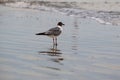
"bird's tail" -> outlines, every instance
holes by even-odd
[[[36,33],[36,35],[45,35],[44,31],[43,33]]]

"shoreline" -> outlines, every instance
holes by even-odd
[[[116,11],[120,12],[119,6],[120,8],[120,2],[118,1],[114,2],[104,1],[98,2],[92,1],[94,2],[90,1],[92,2],[84,1],[82,2],[78,1],[80,2],[70,1],[72,2],[67,1],[63,0],[65,1],[55,1],[57,0],[49,1],[50,0],[44,1],[45,0],[41,1],[35,1],[33,0],[29,1],[25,0],[27,1],[24,1],[20,0],[22,1],[8,0],[4,0],[0,1],[1,4],[7,4],[18,3],[19,2],[18,6],[19,5],[22,5],[22,2],[29,3],[29,5],[39,5],[37,4],[42,5],[44,5],[50,7],[66,8],[76,8],[80,9],[78,8],[83,9],[90,10],[105,11]]]
[[[120,12],[119,6],[120,8],[120,2],[80,2],[82,3],[78,3],[77,5],[79,8],[88,9],[86,10],[91,10],[104,11],[116,11]]]
[[[84,18],[90,18],[95,20],[99,22],[99,23],[106,24],[120,25],[120,9],[118,7],[120,6],[120,2],[100,2],[102,3],[98,2],[79,2],[81,3],[73,2],[58,2],[42,1],[29,1],[27,2],[23,1],[21,2],[18,1],[14,2],[7,3],[9,2],[7,2],[2,5],[14,8],[21,8],[32,9],[36,10],[43,11],[58,12],[63,13],[69,16],[74,16]]]

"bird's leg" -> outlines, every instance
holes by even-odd
[[[58,45],[57,42],[57,37],[55,37],[56,45],[55,43],[56,47]]]
[[[55,44],[54,37],[53,38],[53,46]]]

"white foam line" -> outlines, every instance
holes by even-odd
[[[94,20],[95,20],[102,24],[112,24],[110,22],[106,22],[103,20],[99,18],[93,17],[90,18]]]
[[[30,3],[20,2],[16,2],[14,3],[7,3],[4,5],[8,6],[20,8],[25,8],[30,6]]]

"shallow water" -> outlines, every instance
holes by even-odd
[[[89,19],[82,18],[71,16],[67,16],[63,14],[61,14],[57,12],[50,12],[27,9],[24,9],[12,8],[0,6],[0,79],[3,80],[41,80],[39,79],[46,80],[81,80],[119,80],[120,78],[120,28],[119,26],[109,25],[104,25],[96,22],[96,21]],[[47,30],[52,27],[56,26],[57,21],[61,21],[65,24],[63,32],[59,38],[58,39],[58,44],[57,48],[53,49],[52,41],[53,40],[48,37],[42,36],[36,36],[35,33],[40,32]]]

